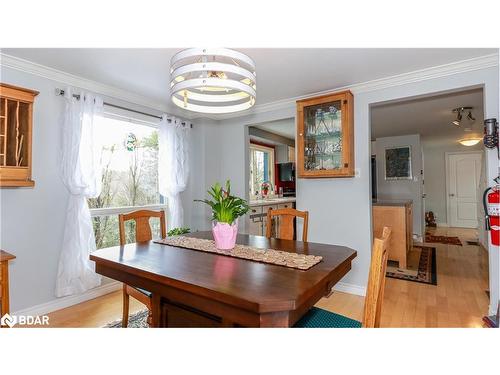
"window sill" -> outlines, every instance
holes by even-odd
[[[115,215],[140,210],[166,210],[167,206],[166,204],[153,204],[155,205],[131,206],[116,207],[102,208],[95,208],[90,210],[91,217],[106,216]]]

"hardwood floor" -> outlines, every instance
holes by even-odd
[[[488,311],[488,298],[485,291],[488,287],[488,258],[486,250],[478,246],[467,245],[466,240],[476,240],[476,231],[471,229],[451,228],[438,228],[429,230],[436,235],[458,236],[462,242],[463,246],[440,244],[431,244],[436,247],[437,263],[437,286],[389,278],[387,280],[381,323],[381,327],[483,327],[482,318]],[[121,318],[122,296],[121,290],[50,314],[50,327],[101,327],[107,323]],[[324,308],[360,321],[363,314],[364,298],[346,293],[336,292],[318,302],[317,306]],[[146,307],[131,298],[130,312],[131,314]]]
[[[456,236],[460,238],[463,246],[432,243],[427,245],[436,247],[437,269],[437,286],[390,278],[386,279],[386,288],[381,321],[381,327],[483,327],[482,317],[487,314],[489,302],[486,292],[488,288],[488,255],[486,250],[479,246],[467,245],[466,240],[475,240],[477,236],[476,230],[459,228],[439,228],[428,230],[435,235]],[[321,300],[317,305],[357,320],[361,319],[363,308],[363,297],[348,295],[341,293],[335,293],[330,298]]]
[[[64,309],[58,310],[49,314],[49,327],[59,327],[63,328],[76,327],[86,328],[93,327],[101,327],[112,321],[121,320],[122,316],[122,290],[120,290]],[[146,308],[143,304],[130,297],[130,304],[129,309],[131,315],[138,311]]]

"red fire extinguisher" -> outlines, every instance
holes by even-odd
[[[486,230],[489,230],[491,234],[491,241],[493,245],[500,246],[500,185],[496,185],[487,189],[483,195],[483,202],[485,213]]]

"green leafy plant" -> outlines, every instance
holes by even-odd
[[[228,179],[224,190],[218,182],[206,192],[211,196],[212,199],[196,200],[195,201],[204,203],[210,206],[212,210],[212,219],[222,223],[232,224],[235,219],[246,214],[249,210],[249,205],[244,199],[230,195],[230,182]]]
[[[186,227],[182,227],[180,228],[174,228],[170,230],[167,232],[167,236],[175,236],[190,233],[190,228]]]

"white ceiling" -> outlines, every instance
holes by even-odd
[[[295,139],[295,118],[290,118],[288,119],[284,119],[266,123],[255,125],[255,127],[290,139]]]
[[[498,49],[323,49],[316,48],[312,49],[264,49],[239,49],[255,60],[257,73],[257,104],[263,104],[344,86],[368,81],[462,60],[494,53],[498,53]],[[19,49],[4,48],[1,52],[69,73],[123,89],[162,102],[169,103],[169,60],[179,49]]]
[[[422,138],[447,139],[455,141],[468,136],[482,136],[484,115],[483,110],[483,94],[482,89],[473,89],[465,91],[449,93],[439,95],[383,104],[371,108],[371,122],[372,140],[381,137],[415,134],[420,134]],[[456,114],[452,113],[452,108],[469,106],[473,108],[472,112],[475,122],[468,121],[465,114],[459,128],[450,123],[456,119]],[[470,128],[471,132],[465,132],[464,128]]]

